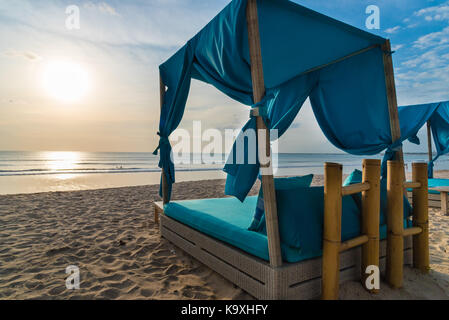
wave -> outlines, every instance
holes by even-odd
[[[10,170],[0,170],[0,176],[19,176],[42,175],[50,175],[73,174],[99,174],[122,173],[145,173],[160,172],[160,168],[137,168],[88,168],[66,169],[49,170],[47,169],[32,169]],[[215,167],[183,167],[179,165],[175,168],[177,172],[190,172],[217,171],[221,171],[224,165],[220,165]],[[311,163],[307,164],[298,164],[294,165],[288,164],[282,164],[277,167],[280,169],[309,168],[322,168],[322,163]],[[346,166],[356,166],[355,162],[354,165],[350,164],[346,164]]]
[[[122,169],[84,169],[62,170],[52,170],[52,171],[41,169],[17,170],[12,171],[4,170],[0,170],[0,176],[20,176],[43,175],[51,175],[74,174],[98,174],[121,173],[145,173],[160,172],[160,168],[126,168]],[[221,170],[221,166],[220,168],[177,168],[176,171],[217,171]]]

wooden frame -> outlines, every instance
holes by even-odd
[[[427,134],[428,152],[428,160],[429,164],[432,160],[433,158],[432,141],[431,130],[431,125],[430,120],[426,122],[427,128]]]
[[[378,206],[380,202],[379,183],[380,166],[378,160],[364,160],[363,182],[355,187],[342,187],[340,183],[338,190],[345,190],[344,193],[353,192],[362,192],[363,210],[362,235],[339,244],[331,254],[323,251],[323,256],[295,263],[284,263],[279,267],[273,267],[271,263],[250,255],[237,248],[197,231],[169,217],[164,214],[164,206],[162,202],[155,202],[155,211],[160,217],[160,228],[162,236],[247,292],[258,299],[315,299],[320,297],[328,287],[325,273],[330,271],[335,275],[332,281],[334,290],[337,290],[337,295],[331,298],[338,298],[338,285],[349,280],[364,280],[363,273],[367,265],[377,265],[382,273],[386,271],[387,249],[387,240],[379,241],[379,224],[372,224],[379,216]],[[407,265],[411,265],[413,253],[411,236],[406,235],[404,239],[403,262]],[[334,186],[336,180],[341,181],[341,164],[327,164],[338,170],[337,174],[328,174],[325,183],[328,187]],[[334,213],[341,207],[341,198],[343,191],[336,196],[326,196],[326,208],[334,208]],[[337,214],[327,214],[325,218],[325,230],[333,229],[329,223],[338,223]],[[325,271],[324,266],[330,267]],[[368,183],[370,188],[366,189]]]
[[[282,265],[282,258],[278,222],[277,209],[275,195],[274,180],[271,168],[271,155],[270,134],[268,129],[261,116],[256,116],[258,134],[257,139],[259,154],[259,159],[263,159],[267,158],[269,160],[268,167],[263,169],[271,171],[269,173],[265,172],[262,176],[262,184],[264,199],[264,203],[270,260],[271,266],[277,267]],[[264,81],[258,18],[257,5],[257,0],[249,0],[247,4],[247,9],[246,13],[248,33],[252,80],[253,92],[253,97],[254,103],[260,102],[265,94],[265,88]],[[260,154],[265,151],[266,155]]]
[[[448,204],[449,199],[448,195],[449,191],[449,186],[443,186],[441,187],[428,188],[430,190],[437,191],[438,194],[428,192],[428,207],[433,208],[440,209],[442,214],[449,215],[449,202]],[[431,125],[430,121],[427,121],[427,134],[428,156],[428,161],[429,163],[433,160],[432,140]],[[407,191],[407,195],[410,202],[413,202],[412,195],[413,194],[411,191]],[[410,187],[404,186],[408,189]]]
[[[168,189],[166,177],[163,168],[162,171],[162,185],[163,203],[165,204],[169,202],[168,197]],[[166,91],[166,87],[164,83],[163,82],[161,75],[159,76],[160,80],[160,107],[162,112],[162,110],[163,104]]]
[[[387,221],[387,261],[386,278],[388,283],[394,288],[401,288],[403,283],[403,256],[398,253],[403,251],[404,243],[404,236],[413,236],[413,257],[414,267],[424,272],[429,272],[429,260],[428,194],[427,163],[412,163],[412,183],[404,183],[402,176],[404,171],[403,164],[399,161],[388,161],[387,166],[387,196],[388,200]],[[406,186],[413,189],[413,227],[404,231],[403,222],[403,191]]]
[[[380,160],[363,160],[363,179],[362,183],[342,187],[342,167],[340,164],[330,163],[325,164],[324,210],[323,254],[322,273],[322,298],[326,300],[333,300],[338,299],[339,288],[340,262],[340,253],[358,246],[362,246],[362,262],[360,270],[362,283],[365,284],[366,276],[366,268],[371,265],[379,266],[379,250],[380,200],[380,171],[381,164]],[[353,239],[343,242],[341,240],[342,196],[355,194],[362,192],[362,226],[361,235]],[[369,290],[374,294],[377,290]]]
[[[435,197],[435,195],[429,193],[428,201],[429,207],[434,207],[439,208],[444,215],[449,215],[448,196],[449,186],[445,187],[432,189],[440,192],[439,197]],[[430,120],[427,123],[427,131],[428,153],[428,158],[429,164],[433,160],[432,139],[431,125]]]
[[[273,283],[268,285],[269,294],[259,295],[263,297],[281,298],[291,296],[284,289],[285,282],[283,270],[291,270],[282,261],[273,173],[262,174],[262,183],[266,216],[266,222],[270,263],[270,271]],[[326,260],[334,261],[329,282],[322,285],[331,287],[329,297],[335,298],[335,290],[338,290],[339,260],[341,255],[346,253],[340,253],[341,248],[345,250],[363,244],[364,260],[365,264],[376,260],[377,247],[374,226],[366,224],[364,228],[364,234],[360,237],[344,243],[335,244],[331,243],[332,238],[326,238],[325,244]],[[257,0],[248,0],[246,13],[254,103],[260,102],[265,93],[257,8]],[[182,247],[189,248],[187,251],[214,269],[220,269],[210,256],[205,257],[203,252],[199,251],[202,247],[199,242],[193,244],[189,236],[203,240],[209,238],[177,222],[162,215],[161,224],[161,234]],[[363,192],[366,205],[363,212],[368,212],[366,221],[372,223],[377,221],[375,215],[375,204],[369,195],[374,193],[372,186],[372,177],[367,178],[370,182],[365,181],[360,186],[341,188],[341,175],[331,182],[340,186],[335,192],[329,185],[327,196],[326,215],[329,221],[337,221],[336,217],[328,212],[338,213],[339,205],[341,214],[341,196],[355,192]],[[392,142],[397,141],[401,136],[399,123],[394,75],[390,43],[388,39],[382,46],[384,52],[383,59],[391,130]],[[271,167],[271,154],[269,134],[267,127],[262,118],[257,115],[257,130],[263,134],[258,134],[258,142],[259,151],[264,150],[266,154],[260,154],[268,159],[267,168]],[[168,204],[168,193],[166,177],[162,171],[162,182],[163,203],[160,209],[155,211],[155,218],[157,221],[164,204]],[[227,277],[249,292],[254,292],[239,278],[242,274]],[[338,227],[331,228],[329,222],[325,228],[325,235],[334,237],[338,240]],[[163,104],[165,92],[165,84],[160,79],[161,109]],[[396,154],[396,160],[403,164],[402,148]],[[367,48],[337,60],[334,63],[351,56],[364,52],[372,48]],[[226,246],[214,240],[212,247],[218,247],[223,250]],[[233,252],[234,259],[241,260],[242,254]],[[405,178],[405,172],[402,170],[401,183]],[[239,268],[239,263],[231,263],[231,266]],[[257,268],[262,268],[263,263],[259,263]],[[347,252],[355,252],[354,248]],[[190,242],[193,247],[186,244]],[[333,207],[329,207],[331,202]],[[168,225],[172,227],[171,231]],[[276,281],[280,282],[275,285]]]
[[[395,83],[394,72],[392,57],[392,52],[391,47],[390,40],[386,40],[386,42],[382,45],[383,55],[384,69],[386,84],[386,89],[388,104],[390,123],[392,142],[393,143],[399,140],[401,137],[400,125],[399,120],[397,99]],[[395,160],[399,161],[403,163],[404,162],[403,155],[402,146],[399,151],[395,155]],[[405,170],[403,173],[403,179],[405,179]]]

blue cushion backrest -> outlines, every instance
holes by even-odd
[[[347,186],[352,184],[361,183],[362,181],[363,175],[362,171],[356,169],[346,178],[343,184],[343,186]],[[362,210],[362,202],[361,193],[357,193],[352,195],[351,195],[356,203],[360,211]]]
[[[313,179],[313,174],[309,174],[309,175],[298,177],[276,178],[274,179],[275,185],[276,190],[293,188],[300,187],[309,187]],[[259,225],[264,215],[264,208],[263,191],[262,186],[259,191],[259,195],[258,197],[254,215],[253,220],[247,230],[253,231],[257,231],[259,229]]]
[[[363,175],[362,171],[356,169],[346,178],[343,184],[343,186],[347,186],[352,184],[361,183],[362,181]]]
[[[380,225],[386,224],[387,208],[387,183],[386,179],[381,179],[380,192]],[[351,174],[345,181],[343,185],[346,186],[351,184],[362,183],[362,172],[359,170],[354,170]],[[403,200],[404,204],[404,219],[412,215],[412,208],[406,196],[405,195]],[[353,195],[354,199],[361,210],[361,193]]]
[[[292,189],[276,190],[280,237],[283,243],[291,247],[301,249],[301,254],[308,254],[317,255],[321,254],[322,246],[323,225],[324,215],[324,187],[302,187]],[[360,212],[352,197],[346,195],[342,200],[342,242],[360,235]],[[263,217],[258,232],[266,234],[265,217]]]

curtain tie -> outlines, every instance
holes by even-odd
[[[268,94],[267,94],[263,97],[261,101],[252,105],[251,106],[252,109],[258,108],[258,112],[260,117],[262,117],[262,118],[267,126],[268,126],[269,119],[268,114],[268,102],[274,98],[275,96],[272,92]],[[252,113],[250,117],[254,117]]]
[[[160,137],[159,142],[159,143],[156,149],[154,150],[153,155],[157,155],[159,150],[163,147],[169,145],[169,140],[167,136],[162,136],[160,132],[157,132],[157,135]]]
[[[381,176],[386,179],[387,171],[387,161],[394,159],[395,153],[401,150],[402,146],[402,142],[401,140],[397,140],[397,141],[388,146],[388,147],[383,158],[381,168]]]

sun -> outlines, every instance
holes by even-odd
[[[48,63],[44,66],[42,82],[47,93],[54,98],[62,102],[77,102],[84,98],[88,92],[90,85],[88,72],[86,70],[82,65],[72,62],[64,61],[54,61]]]

